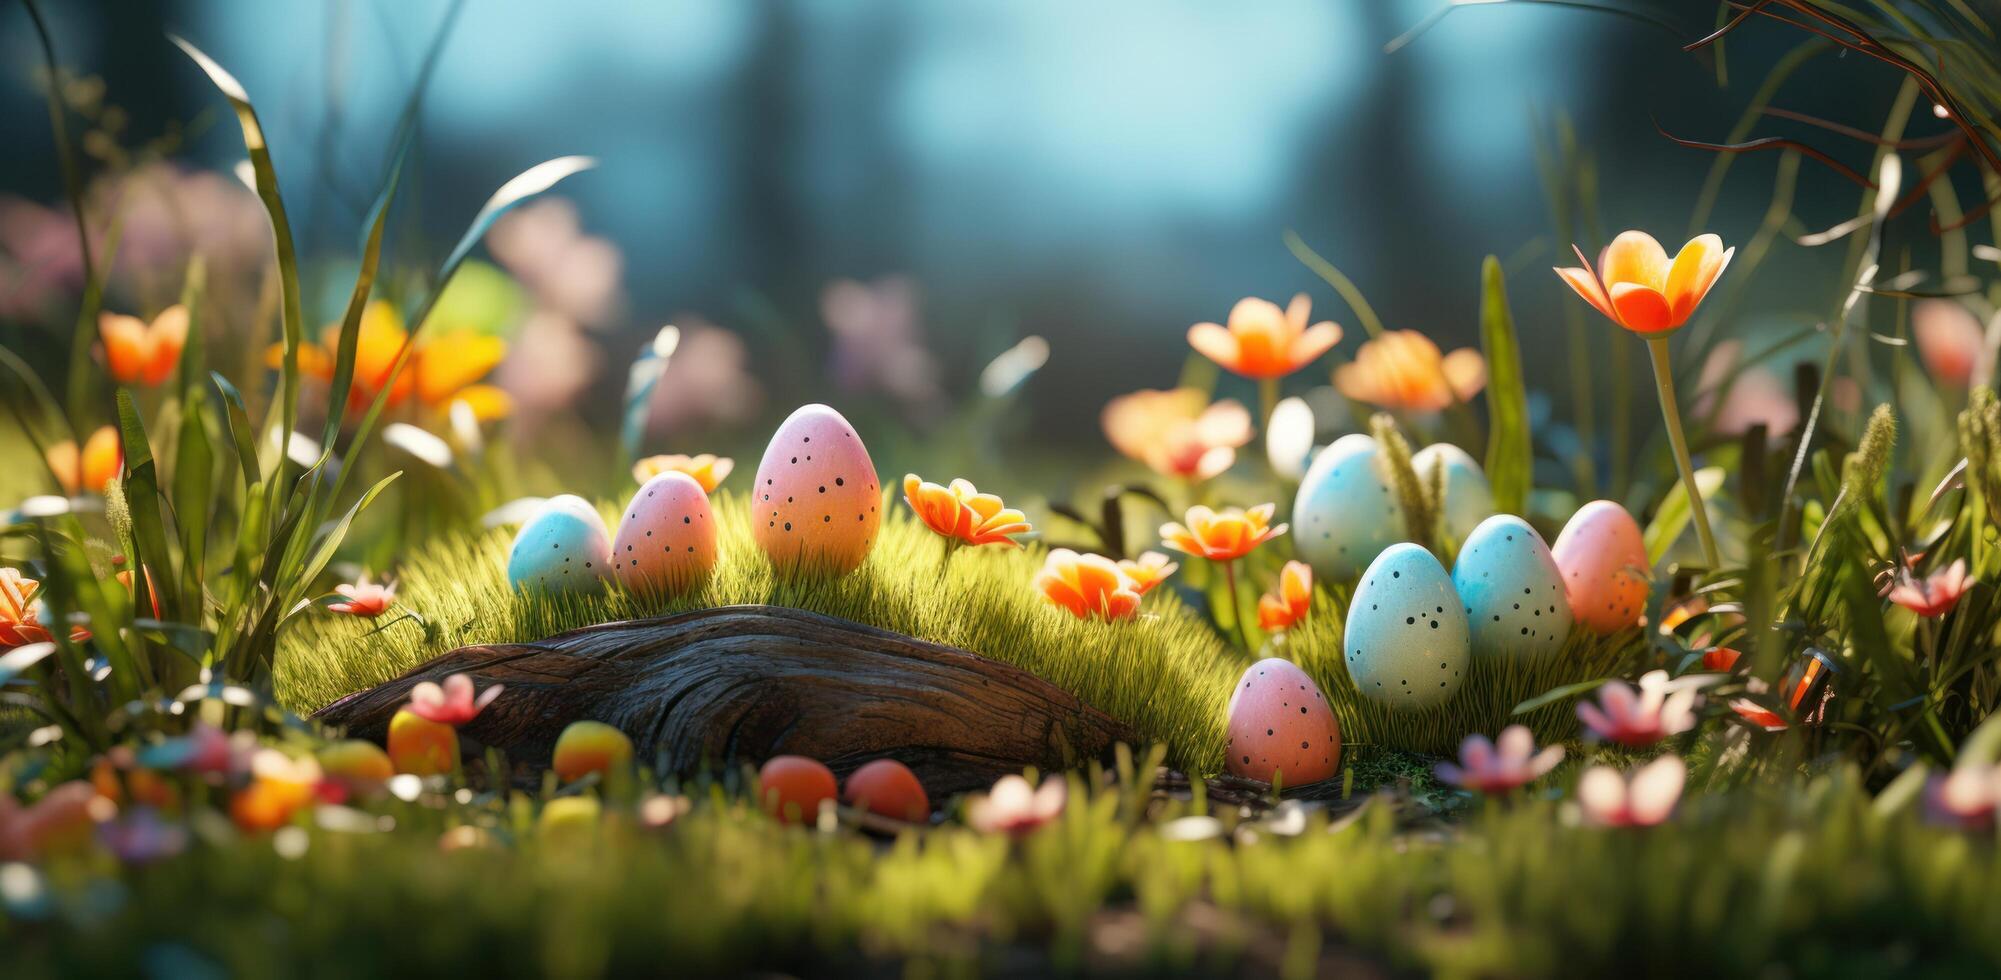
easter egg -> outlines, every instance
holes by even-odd
[[[1344,637],[1344,662],[1358,690],[1369,698],[1394,707],[1424,708],[1446,701],[1459,689],[1470,660],[1470,632],[1467,614],[1444,568],[1428,550],[1408,542],[1395,544],[1378,555],[1359,579],[1352,597]]]
[[[1482,655],[1547,655],[1562,649],[1573,624],[1562,576],[1551,553],[1537,532],[1525,521],[1513,515],[1495,515],[1480,523],[1466,538],[1457,555],[1451,579],[1469,620],[1473,650]]]
[[[611,551],[610,536],[596,508],[578,496],[566,494],[547,499],[524,523],[511,545],[507,570],[508,580],[517,590],[555,593],[583,591],[597,587],[609,567]]]
[[[816,820],[821,802],[837,798],[837,784],[832,772],[824,765],[812,759],[794,755],[781,755],[768,760],[759,770],[759,780],[764,808],[773,818],[792,823],[811,823]]]
[[[1331,707],[1312,680],[1291,661],[1270,657],[1247,668],[1234,690],[1228,708],[1227,770],[1235,775],[1268,783],[1281,780],[1288,787],[1321,781],[1336,775],[1341,750],[1340,727]]]
[[[598,721],[580,720],[567,725],[560,734],[553,751],[551,769],[564,781],[574,781],[595,771],[608,779],[620,776],[632,762],[633,746],[629,738],[616,727]]]
[[[855,569],[867,557],[880,525],[881,494],[876,471],[859,435],[841,414],[826,405],[809,404],[793,412],[773,435],[757,471],[753,491],[753,536],[775,569],[784,575],[801,572],[839,575]]]
[[[1621,506],[1609,500],[1596,500],[1579,509],[1561,531],[1551,551],[1562,576],[1571,611],[1577,622],[1602,636],[1637,624],[1646,606],[1652,572],[1640,528],[1632,516]]]
[[[1352,579],[1383,550],[1403,537],[1403,524],[1379,443],[1369,435],[1356,433],[1343,436],[1316,455],[1301,481],[1291,519],[1296,551],[1325,582],[1343,582]]]
[[[1413,467],[1421,479],[1429,483],[1433,467],[1443,466],[1445,479],[1443,508],[1446,529],[1455,541],[1465,542],[1476,526],[1496,512],[1490,485],[1480,465],[1460,447],[1447,443],[1435,443],[1416,452],[1412,457]]]
[[[909,822],[923,822],[929,819],[930,807],[928,797],[919,780],[908,767],[892,759],[878,759],[863,765],[849,776],[841,799],[850,806],[863,807],[877,815]]]
[[[617,578],[627,590],[651,594],[677,594],[700,582],[714,566],[717,552],[717,530],[706,493],[693,477],[677,471],[667,471],[651,477],[637,490],[627,506],[612,545],[613,567]]]

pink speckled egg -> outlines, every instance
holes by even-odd
[[[1622,506],[1607,500],[1596,500],[1577,511],[1563,529],[1550,551],[1563,578],[1566,595],[1576,621],[1595,633],[1605,635],[1637,624],[1646,606],[1652,572],[1639,525]]]
[[[717,529],[706,494],[696,480],[683,472],[669,471],[654,476],[639,488],[627,505],[612,546],[613,569],[621,584],[630,591],[659,595],[680,593],[701,581],[715,565],[717,550]]]
[[[1315,683],[1296,665],[1284,659],[1272,658],[1257,662],[1245,671],[1234,691],[1229,705],[1227,768],[1232,774],[1271,784],[1279,777],[1288,788],[1328,779],[1336,774],[1341,750],[1339,722]]]
[[[880,526],[882,498],[876,471],[859,435],[841,414],[826,405],[810,404],[797,409],[774,433],[757,471],[752,492],[753,534],[757,543],[780,574],[807,573],[838,575],[855,569],[867,556]]]

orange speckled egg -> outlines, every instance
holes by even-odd
[[[1562,530],[1551,551],[1563,579],[1567,598],[1576,621],[1601,636],[1635,625],[1643,613],[1649,593],[1651,567],[1638,523],[1622,506],[1607,500],[1596,500],[1579,509]]]
[[[680,593],[700,582],[716,564],[717,530],[706,493],[695,479],[684,473],[669,470],[651,478],[637,490],[628,504],[612,545],[612,562],[616,576],[627,590],[655,595]]]
[[[567,782],[576,780],[596,771],[608,778],[619,777],[632,762],[633,746],[629,738],[616,727],[598,721],[583,720],[570,723],[561,733],[553,751],[551,767],[561,779]]]
[[[1233,693],[1228,710],[1227,770],[1236,775],[1272,784],[1278,777],[1289,787],[1320,781],[1336,775],[1341,749],[1339,722],[1315,683],[1296,665],[1284,659],[1268,658],[1246,669]]]
[[[879,759],[863,765],[849,776],[842,798],[848,805],[864,808],[875,814],[893,819],[919,823],[926,821],[931,810],[928,797],[919,780],[908,767],[892,759]]]
[[[826,405],[810,404],[797,409],[775,432],[760,463],[752,490],[753,536],[776,570],[783,574],[801,572],[839,575],[855,569],[867,557],[880,525],[881,494],[876,471],[859,435],[841,414]]]
[[[836,799],[838,790],[835,778],[827,767],[813,759],[794,755],[780,755],[768,760],[759,770],[759,782],[765,810],[774,818],[790,823],[811,823],[816,820],[821,802]]]

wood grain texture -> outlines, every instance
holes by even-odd
[[[505,750],[513,764],[546,767],[558,735],[572,720],[591,719],[617,726],[634,740],[636,757],[671,772],[691,773],[706,763],[735,766],[789,753],[814,757],[841,775],[875,758],[894,758],[910,766],[934,797],[985,787],[1001,775],[1032,766],[1054,771],[1106,756],[1116,742],[1137,743],[1137,734],[1126,725],[1030,673],[962,650],[805,611],[773,606],[729,606],[658,618],[592,626],[531,643],[470,646],[453,650],[381,685],[343,697],[315,715],[360,737],[382,742],[390,719],[416,683],[463,671],[481,687],[505,683],[507,691],[462,731],[468,740]]]

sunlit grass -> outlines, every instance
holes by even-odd
[[[851,575],[829,580],[784,581],[775,576],[752,541],[745,497],[724,492],[714,502],[721,530],[718,566],[703,587],[672,600],[649,600],[612,589],[590,597],[523,598],[510,590],[503,575],[510,535],[503,531],[436,542],[412,558],[398,573],[399,609],[422,615],[432,632],[392,611],[379,625],[331,614],[312,614],[284,638],[274,678],[280,701],[297,710],[313,710],[351,691],[373,686],[458,645],[537,640],[562,631],[599,623],[732,604],[775,604],[814,611],[973,651],[1028,670],[1131,725],[1147,740],[1169,745],[1174,764],[1203,773],[1220,768],[1226,702],[1233,682],[1248,661],[1164,587],[1148,596],[1138,620],[1116,623],[1082,621],[1045,602],[1030,586],[1041,552],[1000,547],[962,548],[942,566],[942,539],[892,505],[868,562]]]

